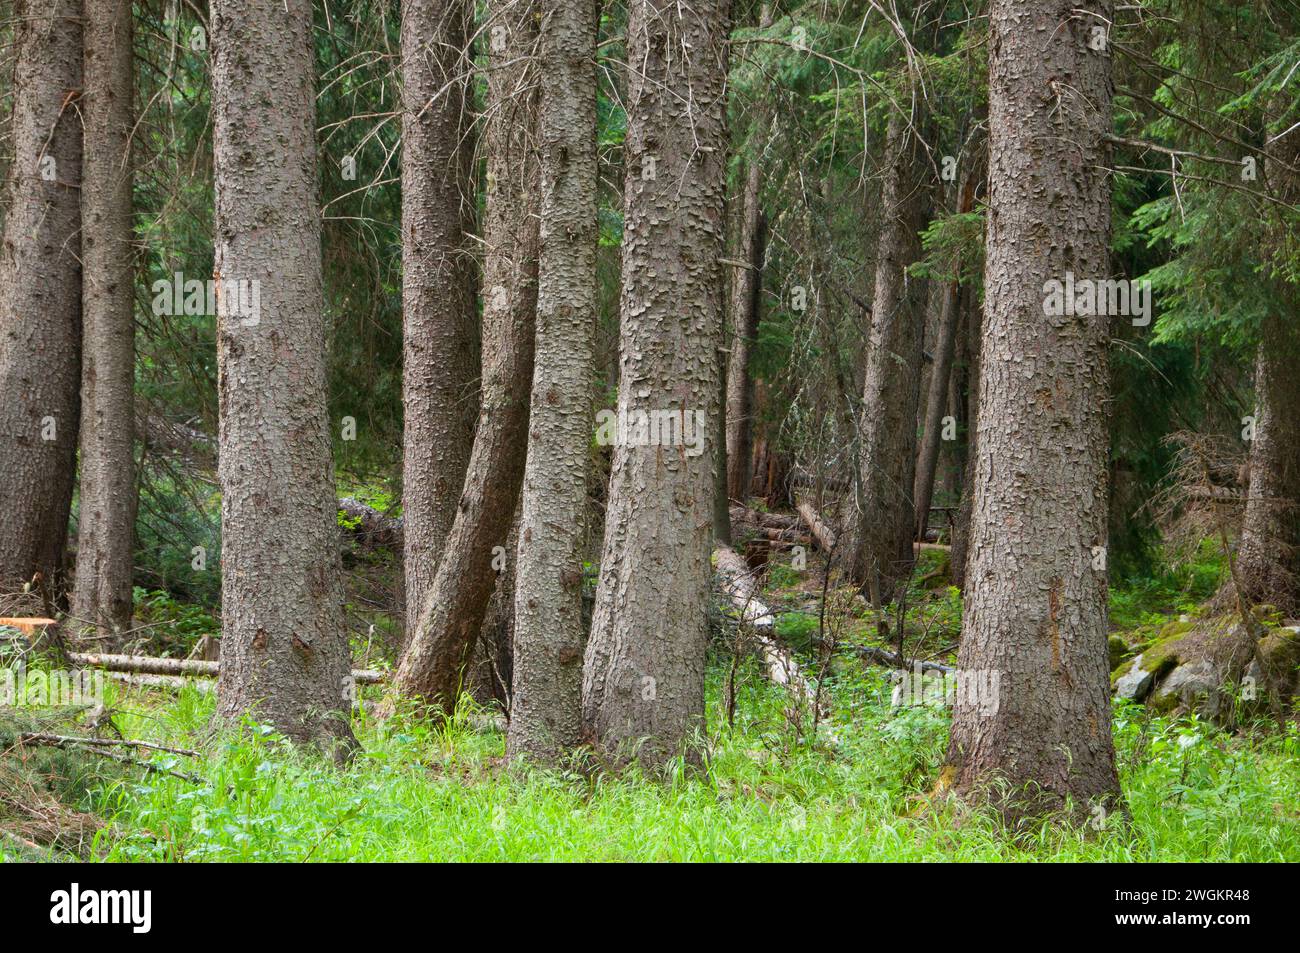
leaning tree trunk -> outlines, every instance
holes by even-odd
[[[975,496],[958,670],[967,682],[957,690],[946,777],[960,794],[990,793],[1009,818],[1063,807],[1068,798],[1079,812],[1120,795],[1110,721],[1107,638],[1107,433],[1109,317],[1102,315],[1053,315],[1045,302],[1049,281],[1065,281],[1066,272],[1095,281],[1109,276],[1110,193],[1106,137],[1111,127],[1111,58],[1102,30],[1113,21],[1110,0],[993,0],[990,6],[990,191]]]
[[[582,618],[583,563],[587,501],[587,468],[592,429],[592,392],[596,306],[596,39],[599,22],[597,0],[543,0],[539,72],[541,85],[539,121],[542,195],[535,365],[515,583],[515,631],[508,755],[550,764],[578,744],[581,724],[581,662],[585,635]]]
[[[81,354],[80,188],[82,183],[82,130],[76,101],[82,86],[82,5],[80,0],[30,0],[14,4],[15,67],[13,72],[11,135],[13,159],[8,171],[6,211],[0,260],[0,473],[5,489],[5,504],[0,507],[0,596],[33,582],[46,598],[60,594],[77,451]]]
[[[918,540],[924,540],[932,501],[943,428],[942,419],[949,406],[948,395],[961,319],[961,307],[966,293],[960,281],[961,260],[956,263],[957,276],[943,287],[943,301],[934,353],[913,492],[915,507]],[[959,193],[956,210],[959,215],[972,211],[977,185],[983,173],[983,159],[972,159],[973,165],[965,174]]]
[[[538,35],[535,1],[499,0],[489,5],[488,35],[492,36],[485,143],[489,164],[486,214],[481,398],[477,430],[460,503],[432,584],[427,593],[393,681],[395,693],[454,710],[496,579],[492,561],[504,553],[524,471],[533,365],[537,299],[538,195],[536,149],[537,73],[533,58]]]
[[[922,145],[910,118],[896,111],[891,117],[887,133],[882,194],[882,224],[877,255],[876,280],[864,379],[860,458],[861,491],[856,538],[850,566],[851,575],[876,606],[892,601],[896,588],[909,577],[914,563],[915,510],[912,497],[917,449],[916,427],[926,299],[924,282],[907,274],[907,268],[921,258],[920,230],[924,227],[930,206],[929,178]]]
[[[222,638],[218,717],[233,722],[250,713],[295,740],[316,743],[342,757],[355,743],[348,721],[351,709],[350,657],[342,616],[336,499],[326,396],[326,341],[316,169],[313,21],[311,0],[213,0],[212,11],[215,213],[214,272],[220,288],[217,328],[220,416],[219,477],[222,494]]]
[[[467,0],[403,0],[401,29],[402,73],[403,392],[404,410],[403,511],[406,633],[413,631],[456,513],[473,440],[476,411],[477,335],[472,248],[467,247],[475,209],[469,106],[469,78],[473,66],[468,52],[471,11]]]
[[[83,341],[80,503],[73,617],[110,644],[131,625],[134,533],[137,500],[134,458],[134,330],[132,164],[131,148],[134,82],[132,0],[85,0],[84,93],[81,102],[84,132],[83,178],[89,187],[82,189]]]
[[[630,7],[628,30],[629,75],[621,316],[621,379],[617,410],[632,423],[641,411],[710,421],[720,392],[718,358],[722,312],[720,260],[725,245],[724,204],[726,140],[724,112],[730,0],[702,0],[685,9],[671,0],[648,0]],[[688,447],[683,440],[646,439],[646,429],[630,426],[614,453],[597,598],[584,667],[584,734],[600,753],[615,760],[636,756],[647,765],[661,764],[688,745],[693,732],[702,728],[715,468],[720,434],[711,431]]]

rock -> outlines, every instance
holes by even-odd
[[[1127,642],[1119,635],[1113,634],[1109,636],[1108,645],[1110,668],[1113,671],[1120,666],[1129,655],[1131,650]]]
[[[1209,659],[1203,658],[1195,661],[1179,665],[1162,680],[1153,697],[1153,703],[1158,709],[1167,711],[1180,707],[1200,712],[1207,717],[1216,717],[1220,707],[1220,693],[1221,673]]]
[[[1143,656],[1139,655],[1133,662],[1129,670],[1118,678],[1115,682],[1115,692],[1120,697],[1139,702],[1143,701],[1149,693],[1155,679],[1155,672],[1142,668]]]

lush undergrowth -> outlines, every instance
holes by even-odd
[[[176,705],[140,707],[139,696],[120,700],[119,724],[133,735],[204,746],[201,760],[159,753],[152,762],[197,778],[134,774],[104,783],[84,805],[109,822],[97,837],[96,854],[106,860],[1048,860],[1111,861],[1300,860],[1300,732],[1227,735],[1202,722],[1154,717],[1138,707],[1117,706],[1115,733],[1131,822],[1112,818],[1099,829],[1050,825],[1013,838],[990,817],[926,800],[946,744],[947,716],[935,708],[889,709],[887,683],[874,672],[834,690],[835,715],[813,744],[799,741],[782,711],[782,697],[746,666],[733,727],[715,704],[723,689],[721,673],[711,679],[711,755],[703,772],[680,767],[663,780],[595,772],[518,772],[503,765],[503,738],[466,712],[439,723],[406,718],[380,726],[361,720],[356,727],[366,750],[348,770],[294,751],[255,726],[225,736],[206,738],[210,700],[187,690]]]
[[[354,727],[364,750],[346,770],[297,750],[256,724],[215,736],[210,730],[211,697],[189,687],[177,695],[107,684],[107,707],[124,734],[199,751],[199,757],[159,752],[147,755],[155,772],[46,749],[51,774],[78,776],[54,792],[87,825],[76,846],[82,854],[109,861],[360,860],[829,860],[1300,861],[1300,725],[1264,725],[1230,734],[1194,718],[1161,717],[1139,706],[1117,702],[1113,726],[1129,814],[1078,826],[1049,823],[1012,835],[989,814],[930,798],[946,747],[949,717],[942,707],[892,707],[888,672],[860,662],[850,645],[874,640],[878,619],[849,600],[822,616],[808,580],[774,564],[767,596],[782,613],[779,632],[813,664],[823,663],[830,716],[813,734],[749,657],[733,668],[723,639],[710,667],[708,756],[702,769],[679,764],[664,777],[608,772],[589,764],[554,773],[507,767],[500,727],[467,702],[454,719],[402,716],[379,725],[360,712]],[[1177,573],[1114,591],[1112,627],[1135,631],[1196,607],[1214,588],[1219,567],[1210,559]],[[923,632],[907,655],[949,658],[960,622],[961,596],[940,578],[931,588],[914,587],[909,625]],[[34,754],[10,747],[0,723],[0,774],[20,756],[28,775],[9,774],[14,789],[36,783]],[[821,654],[827,617],[842,616],[833,657]],[[11,838],[0,838],[0,854],[31,857]],[[159,618],[185,616],[154,598]],[[0,783],[0,831],[6,828],[4,789]],[[918,579],[936,575],[936,566],[921,565]]]

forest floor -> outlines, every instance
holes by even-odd
[[[1049,823],[1012,835],[985,813],[929,799],[947,744],[948,713],[941,705],[894,706],[888,669],[861,661],[851,645],[875,641],[878,621],[832,593],[828,604],[843,611],[821,614],[819,585],[782,564],[769,567],[766,597],[781,611],[778,632],[813,670],[824,664],[823,695],[830,715],[813,730],[809,710],[794,711],[789,695],[769,682],[752,654],[731,655],[724,624],[709,666],[707,768],[695,771],[679,763],[661,779],[576,766],[560,773],[516,769],[504,764],[504,736],[468,700],[452,719],[402,716],[378,725],[360,710],[354,726],[365,752],[346,770],[294,750],[258,725],[215,735],[208,728],[213,696],[190,686],[176,693],[109,684],[106,705],[122,734],[199,752],[199,756],[134,749],[128,755],[162,770],[149,771],[78,751],[14,746],[18,729],[86,733],[75,721],[54,726],[51,715],[12,709],[0,718],[0,851],[10,860],[74,854],[107,861],[302,860],[839,860],[1300,861],[1300,725],[1257,724],[1229,733],[1193,716],[1165,717],[1138,705],[1116,701],[1113,729],[1130,815],[1074,829]],[[1132,639],[1195,606],[1214,583],[1212,566],[1113,591],[1113,627]],[[913,590],[916,641],[904,654],[950,660],[960,619],[960,596],[923,563]]]

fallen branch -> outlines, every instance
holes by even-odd
[[[190,659],[69,652],[68,659],[76,664],[108,671],[165,676],[181,676],[214,678],[219,675],[220,662]],[[351,674],[356,684],[377,684],[385,681],[385,674],[376,670],[353,669]]]
[[[742,557],[733,548],[720,546],[715,549],[717,568],[722,581],[722,592],[740,614],[740,623],[749,630],[758,646],[770,679],[775,683],[792,690],[804,701],[813,706],[817,705],[817,694],[787,648],[780,645],[774,637],[775,615],[757,596],[757,581]]]
[[[813,506],[807,500],[799,499],[797,503],[797,511],[813,537],[824,552],[829,553],[834,552],[837,542],[836,535],[822,519]]]
[[[875,646],[851,646],[863,660],[900,670],[908,670],[909,666],[894,652]],[[922,672],[937,672],[947,674],[955,673],[955,668],[940,663],[929,661],[917,661],[912,664],[920,666]]]
[[[70,736],[42,733],[21,733],[17,740],[19,745],[49,746],[62,748],[70,744],[104,747],[123,746],[159,751],[192,757],[199,757],[199,752],[187,749],[173,747],[140,740]]]

